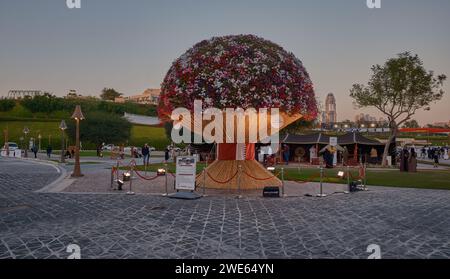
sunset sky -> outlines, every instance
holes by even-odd
[[[79,93],[87,95],[98,95],[103,87],[112,87],[128,95],[138,94],[147,88],[158,88],[165,74],[174,60],[197,42],[211,37],[232,34],[255,34],[279,44],[302,60],[314,83],[317,96],[324,102],[325,96],[331,91],[337,96],[338,120],[353,119],[356,114],[362,112],[380,116],[375,110],[355,110],[348,92],[353,83],[366,83],[370,73],[370,65],[381,64],[398,53],[405,51],[416,53],[423,59],[426,68],[450,77],[450,0],[382,0],[382,9],[367,9],[366,0],[294,0],[290,1],[250,0],[81,0],[82,9],[68,9],[65,0],[0,0],[0,96],[5,96],[10,89],[38,89],[52,92],[59,96],[66,95],[70,89],[76,89]],[[432,108],[431,112],[419,112],[416,117],[420,124],[450,120],[450,81],[446,81],[446,97]]]

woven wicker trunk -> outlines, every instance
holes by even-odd
[[[206,188],[211,189],[230,189],[235,190],[240,188],[242,190],[252,190],[261,189],[267,186],[281,186],[282,184],[281,180],[277,178],[274,174],[265,169],[260,163],[254,160],[236,161],[238,160],[216,160],[206,169],[206,173],[199,174],[196,181],[197,187],[203,187],[203,181],[205,180]],[[239,164],[241,167],[241,173],[238,172]],[[238,182],[238,181],[240,181],[240,187]]]

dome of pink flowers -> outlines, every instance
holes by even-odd
[[[216,37],[198,43],[177,59],[173,63],[162,83],[162,90],[158,110],[160,117],[164,119],[174,108],[183,107],[193,110],[194,100],[202,100],[204,107],[229,108],[277,108],[290,114],[302,114],[304,118],[314,119],[317,114],[317,106],[312,82],[306,70],[301,61],[278,45],[272,42],[253,35],[230,35],[232,36]]]

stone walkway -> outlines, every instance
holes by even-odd
[[[450,258],[450,191],[407,189],[377,188],[372,191],[346,195],[332,195],[323,199],[302,197],[279,199],[216,197],[208,197],[193,201],[176,200],[150,195],[39,193],[35,192],[57,179],[59,175],[53,167],[24,161],[0,158],[0,258],[65,258],[70,255],[66,251],[68,244],[80,245],[82,258],[368,258],[367,246],[371,244],[380,245],[382,258]]]

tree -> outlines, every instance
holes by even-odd
[[[10,99],[0,99],[0,112],[7,112],[11,110],[16,106],[16,102],[14,100]]]
[[[420,109],[430,110],[429,106],[443,97],[444,93],[442,88],[447,76],[443,75],[435,76],[434,71],[428,71],[424,68],[422,60],[416,55],[412,55],[408,52],[403,52],[396,57],[390,59],[383,65],[376,65],[372,67],[373,74],[369,81],[367,86],[355,83],[350,91],[350,96],[354,99],[354,103],[359,107],[374,107],[387,116],[391,132],[389,139],[386,144],[383,155],[383,167],[387,164],[387,157],[390,145],[397,135],[399,127],[406,122]]]
[[[100,96],[102,100],[109,100],[114,101],[116,97],[121,97],[123,94],[116,91],[115,89],[111,88],[104,88]]]
[[[93,143],[98,147],[103,143],[121,144],[128,140],[131,134],[131,124],[124,118],[117,115],[101,112],[87,112],[85,115],[86,119],[80,122],[80,139],[82,142]],[[68,125],[67,133],[72,139],[75,138],[76,128],[75,121],[67,121],[67,127]]]
[[[417,121],[413,119],[409,121],[406,121],[403,126],[405,128],[420,128],[420,127]]]

